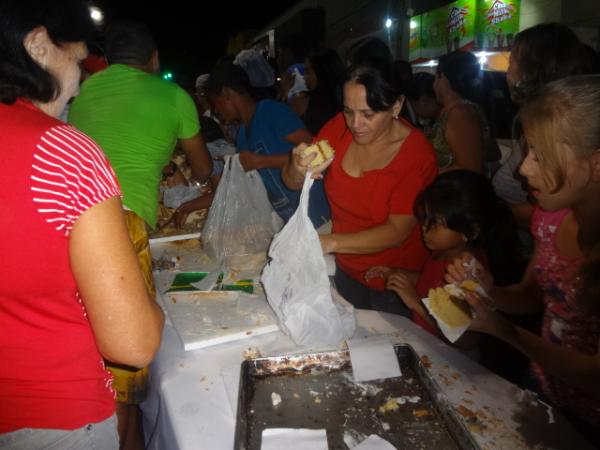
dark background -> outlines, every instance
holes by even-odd
[[[279,0],[278,2],[258,1],[231,2],[226,0],[207,1],[191,0],[142,1],[134,0],[97,0],[92,2],[103,10],[105,24],[116,18],[125,18],[139,20],[149,25],[158,44],[161,63],[161,72],[169,71],[173,73],[175,81],[185,87],[191,87],[197,75],[208,72],[219,57],[224,56],[228,39],[241,31],[248,29],[261,30],[296,2],[296,0]]]

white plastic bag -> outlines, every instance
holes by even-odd
[[[178,184],[178,185],[164,189],[163,196],[163,204],[169,208],[177,208],[182,205],[182,204],[201,196],[201,187],[196,185],[192,185]]]
[[[203,248],[207,255],[218,262],[224,262],[227,258],[232,256],[251,255],[266,252],[274,235],[281,227],[283,222],[273,209],[268,198],[267,193],[259,173],[256,170],[245,172],[239,160],[239,154],[225,156],[225,165],[222,177],[217,188],[202,234]]]
[[[280,233],[275,236],[269,250],[270,260],[263,270],[261,279],[268,301],[278,317],[281,328],[296,344],[315,347],[339,344],[343,340],[352,336],[355,328],[355,321],[352,307],[347,308],[332,300],[331,288],[326,265],[318,235],[308,216],[309,191],[313,181],[308,174],[304,182],[299,207]]]

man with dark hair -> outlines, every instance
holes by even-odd
[[[378,38],[372,36],[368,36],[354,42],[347,51],[346,55],[347,65],[375,64],[376,66],[392,64],[393,59],[391,51],[385,42]]]
[[[126,20],[121,20],[112,23],[106,28],[105,35],[105,53],[109,64],[134,64],[143,65],[152,58],[156,51],[157,45],[148,27],[144,24]]]
[[[156,76],[159,66],[156,44],[147,26],[133,21],[119,21],[108,25],[105,37],[105,51],[110,66],[86,79],[82,86],[80,95],[74,100],[69,113],[69,121],[97,141],[108,157],[121,185],[128,229],[145,276],[147,287],[151,295],[155,297],[146,224],[153,229],[157,220],[159,184],[162,178],[162,168],[168,163],[177,141],[185,153],[195,178],[202,182],[208,179],[212,170],[212,162],[200,132],[197,110],[191,97],[181,88]],[[108,366],[115,377],[113,385],[117,392],[119,432],[123,448],[144,448],[139,421],[139,404],[145,397],[147,378],[147,368],[137,371]]]

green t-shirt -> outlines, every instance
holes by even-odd
[[[80,94],[74,99],[69,112],[69,122],[95,140],[104,151],[115,171],[124,195],[123,204],[144,219],[151,227],[155,226],[157,218],[159,184],[161,180],[161,170],[168,162],[178,138],[191,138],[200,131],[197,111],[192,99],[183,89],[154,75],[124,65],[114,64],[92,76],[83,83]]]

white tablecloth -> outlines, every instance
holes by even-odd
[[[182,450],[232,450],[234,441],[235,412],[232,406],[236,404],[240,364],[243,359],[243,352],[250,347],[258,348],[263,356],[297,353],[322,349],[300,349],[282,333],[278,332],[185,353],[175,330],[167,323],[164,332],[161,348],[151,367],[150,391],[148,398],[142,405],[147,449]],[[376,334],[390,334],[394,342],[408,342],[419,355],[426,355],[431,363],[430,370],[452,404],[477,414],[477,423],[466,424],[482,448],[492,449],[551,448],[580,449],[591,448],[582,440],[555,410],[549,410],[519,389],[474,362],[463,354],[422,330],[404,317],[370,311],[357,311],[358,326],[354,337],[364,337]]]

